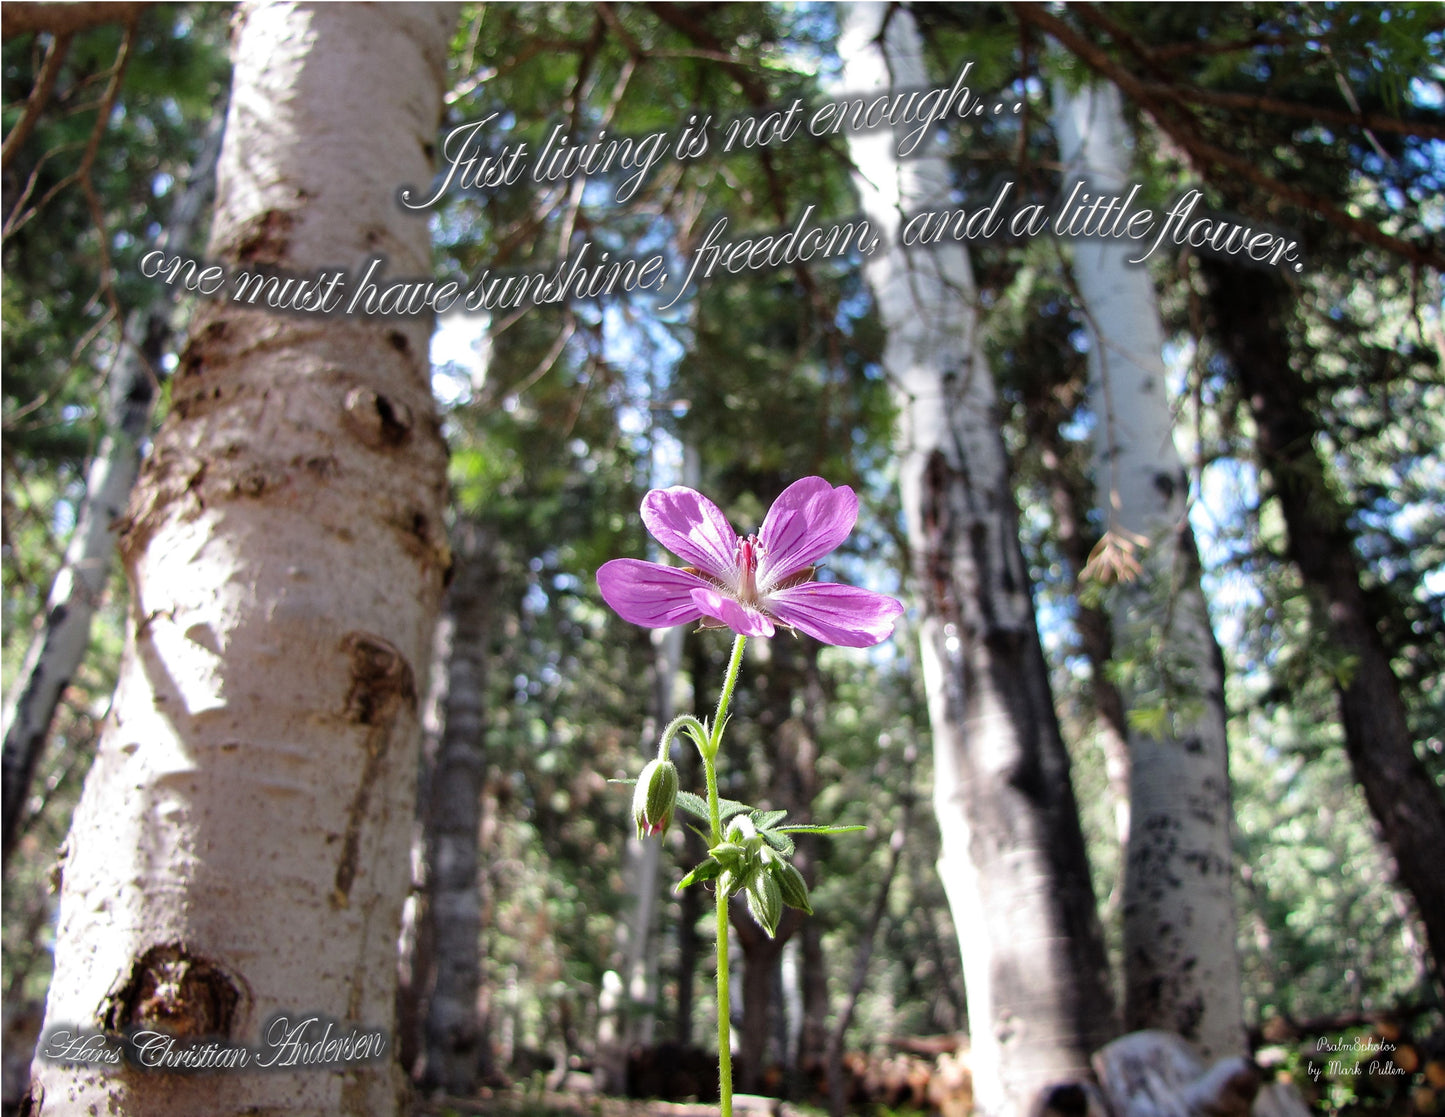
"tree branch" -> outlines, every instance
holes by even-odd
[[[1358,114],[1281,100],[1263,95],[1219,92],[1195,88],[1184,90],[1160,83],[1147,83],[1142,87],[1152,94],[1167,97],[1176,101],[1263,112],[1349,127],[1354,127],[1436,140],[1445,139],[1445,124],[1436,121],[1410,120],[1371,113]]]
[[[66,36],[108,23],[130,23],[150,4],[146,2],[11,2],[3,5],[3,39],[33,32],[47,32],[57,36]]]
[[[62,63],[68,52],[71,36],[68,32],[53,38],[48,48],[39,74],[21,116],[4,140],[0,155],[0,166],[8,166],[13,155],[24,143],[38,122],[42,110],[49,100]]]

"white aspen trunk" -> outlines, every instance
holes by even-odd
[[[180,1048],[205,1036],[249,1055],[246,1068],[203,1073],[47,1060],[43,1038],[31,1097],[47,1116],[105,1113],[223,1117],[242,1114],[394,1115],[405,1090],[392,1043],[398,926],[407,884],[418,744],[417,688],[424,682],[447,556],[444,527],[445,453],[428,386],[428,319],[364,320],[272,315],[218,301],[200,310],[173,386],[172,404],[131,502],[119,545],[131,581],[134,616],[114,704],[68,838],[56,956],[45,1030],[170,1033]],[[210,255],[232,270],[274,266],[302,276],[386,254],[392,275],[430,271],[427,223],[397,208],[396,188],[429,180],[451,12],[441,5],[283,4],[243,9]],[[336,1021],[330,1038],[358,1036],[374,1060],[284,1065],[301,1051],[272,1046],[276,1016],[295,1027],[312,1015]]]
[[[1131,826],[1125,869],[1123,920],[1126,1028],[1171,1030],[1191,1042],[1206,1059],[1246,1052],[1231,851],[1232,822],[1222,662],[1199,581],[1199,559],[1187,517],[1188,478],[1173,438],[1173,417],[1163,361],[1163,332],[1148,271],[1126,261],[1138,252],[1136,242],[1081,237],[1073,242],[1074,278],[1092,342],[1089,357],[1096,423],[1097,481],[1109,530],[1140,542],[1140,575],[1119,584],[1113,610],[1115,647],[1148,664],[1125,701],[1170,704],[1166,733],[1129,728]],[[1081,178],[1090,194],[1123,195],[1128,191],[1128,140],[1116,88],[1102,84],[1070,93],[1060,84],[1055,87],[1055,118],[1067,192]]]
[[[171,313],[176,291],[167,285],[157,292],[151,308],[128,315],[107,392],[107,430],[88,469],[86,490],[64,558],[47,600],[44,628],[33,639],[4,711],[3,782],[3,858],[7,862],[21,831],[26,798],[61,697],[88,649],[93,618],[109,580],[116,536],[114,523],[124,510],[139,471],[142,443],[149,433],[160,379],[160,359],[171,344]],[[208,137],[184,187],[178,191],[167,228],[156,246],[169,253],[186,252],[198,229],[213,189],[222,131],[216,126]]]
[[[1113,999],[1065,751],[1055,716],[1034,615],[992,385],[975,330],[975,293],[968,254],[961,241],[909,251],[898,243],[902,215],[938,205],[951,192],[946,164],[937,155],[898,159],[892,130],[878,129],[848,137],[865,214],[890,247],[881,248],[864,263],[888,337],[884,359],[899,405],[898,468],[919,609],[921,655],[934,741],[934,800],[943,844],[939,866],[959,936],[968,996],[976,1102],[988,1117],[1023,1117],[1051,1084],[1087,1076],[1090,1053],[1113,1035]],[[907,10],[872,2],[852,6],[839,47],[845,62],[841,91],[869,96],[888,86],[902,90],[928,87],[918,34]]]

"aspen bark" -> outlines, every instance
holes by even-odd
[[[286,317],[219,300],[199,311],[174,382],[171,405],[124,520],[119,548],[132,586],[133,616],[113,709],[68,840],[47,1030],[157,1031],[185,1044],[205,1039],[252,1053],[247,1068],[203,1074],[38,1058],[31,1100],[48,1116],[102,1112],[165,1115],[396,1114],[404,1088],[392,1041],[399,914],[406,891],[419,733],[417,707],[448,558],[444,532],[445,454],[427,380],[429,320]],[[301,276],[386,255],[393,275],[424,274],[430,266],[427,224],[395,206],[397,187],[428,181],[452,11],[437,5],[281,4],[243,9],[209,256],[232,271],[271,266]],[[373,1059],[255,1069],[288,1057],[275,1043],[278,1017],[294,1028],[312,1015],[335,1021],[335,1034],[364,1036]]]
[[[1095,425],[1097,484],[1109,530],[1137,549],[1138,574],[1115,585],[1112,614],[1116,655],[1122,650],[1140,664],[1127,704],[1151,703],[1165,711],[1147,731],[1132,723],[1128,729],[1131,831],[1125,859],[1123,923],[1126,1028],[1171,1030],[1191,1042],[1206,1059],[1246,1053],[1232,866],[1232,822],[1222,655],[1214,636],[1199,578],[1200,563],[1188,519],[1188,477],[1174,442],[1172,409],[1163,361],[1163,331],[1148,270],[1127,263],[1135,242],[1088,237],[1072,242],[1074,280],[1091,339],[1089,358]],[[1055,87],[1055,119],[1067,193],[1080,181],[1090,195],[1124,196],[1128,189],[1127,137],[1117,90],[1101,84],[1070,93],[1060,84]]]
[[[899,159],[891,129],[877,129],[848,137],[865,216],[888,244],[869,255],[864,266],[888,336],[883,360],[897,396],[899,474],[919,616],[921,655],[933,734],[935,807],[943,843],[939,866],[959,934],[969,1004],[977,1104],[989,1117],[1022,1117],[1050,1085],[1088,1075],[1089,1055],[1114,1033],[1113,1006],[1104,950],[1065,749],[1055,715],[1023,557],[991,377],[978,342],[971,265],[962,241],[912,250],[898,242],[903,215],[936,205],[951,192],[946,163],[936,155]],[[846,63],[841,88],[853,95],[928,87],[918,34],[906,9],[873,3],[852,5],[839,49]]]

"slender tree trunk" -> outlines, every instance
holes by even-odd
[[[443,524],[445,453],[428,386],[427,319],[354,320],[272,315],[220,301],[200,310],[173,386],[171,410],[132,498],[119,545],[132,584],[133,619],[113,709],[69,835],[47,1029],[158,1030],[184,1044],[207,1036],[249,1054],[251,1067],[301,1054],[275,1045],[279,1032],[317,1015],[379,1056],[372,1060],[207,1074],[38,1059],[32,1099],[48,1115],[395,1114],[405,1088],[392,1045],[397,943],[416,783],[418,682],[424,679],[448,555]],[[304,275],[385,254],[396,275],[424,274],[431,264],[426,224],[395,206],[397,186],[428,181],[452,13],[441,5],[319,5],[246,8],[235,37],[236,68],[209,256],[234,269],[270,265]]]
[[[150,431],[157,392],[162,378],[161,359],[172,342],[171,312],[176,290],[168,285],[159,288],[150,309],[128,315],[108,387],[106,431],[88,472],[86,494],[77,516],[76,526],[48,598],[44,628],[33,639],[4,711],[3,782],[3,859],[7,864],[21,830],[26,799],[62,694],[83,659],[89,644],[92,619],[109,579],[116,538],[115,521],[123,512],[140,468],[141,446]],[[183,189],[178,192],[168,226],[156,246],[169,253],[184,252],[195,238],[213,189],[222,133],[218,124],[207,138]]]
[[[1063,425],[1072,420],[1086,389],[1084,373],[1049,376],[1047,370],[1032,369],[1023,381],[1022,399],[1026,437],[1038,455],[1047,490],[1054,537],[1074,576],[1073,593],[1078,598],[1080,572],[1084,570],[1100,537],[1087,518],[1094,501],[1089,467],[1080,460],[1087,456],[1064,438]],[[1121,851],[1127,848],[1130,821],[1128,735],[1124,699],[1108,670],[1114,648],[1113,628],[1108,614],[1101,608],[1078,600],[1075,624],[1082,650],[1089,664],[1092,705],[1109,788],[1114,801],[1115,832]]]
[[[476,522],[462,521],[455,530],[454,576],[447,592],[452,634],[443,728],[428,795],[427,830],[431,978],[425,1029],[426,1063],[422,1082],[462,1097],[471,1094],[491,1063],[486,1030],[478,1008],[482,961],[480,954],[482,897],[478,847],[485,773],[485,722],[487,669],[498,578],[490,537]]]
[[[805,1088],[814,1081],[824,1065],[827,1053],[829,1005],[827,960],[823,945],[821,923],[816,919],[805,919],[799,931],[799,974],[802,1014],[794,1066]]]
[[[1376,614],[1362,587],[1361,570],[1346,511],[1331,487],[1316,448],[1317,424],[1310,410],[1311,390],[1297,366],[1286,326],[1291,304],[1286,287],[1274,276],[1201,258],[1216,335],[1226,352],[1255,421],[1257,448],[1285,521],[1289,555],[1318,608],[1319,624],[1337,653],[1350,659],[1353,668],[1337,688],[1346,751],[1355,777],[1395,861],[1399,883],[1412,896],[1424,926],[1438,984],[1445,973],[1445,874],[1441,870],[1441,851],[1445,849],[1445,798],[1417,755],[1399,683]]]
[[[693,1018],[696,999],[697,968],[703,953],[697,927],[704,910],[705,890],[694,887],[683,890],[678,901],[677,937],[678,945],[678,993],[675,1038],[680,1045],[689,1046],[693,1043]],[[682,774],[681,786],[691,788],[699,787],[703,780],[701,760],[696,749],[684,749],[678,765]],[[702,642],[695,640],[690,643],[689,672],[694,696],[699,694],[699,682],[708,672],[708,660]],[[701,862],[707,854],[706,843],[698,832],[689,828],[684,834],[685,865],[690,867]],[[699,705],[695,697],[692,706]]]
[[[829,1111],[832,1117],[844,1117],[848,1100],[847,1080],[843,1070],[843,1056],[847,1032],[852,1023],[858,1001],[864,988],[877,936],[887,910],[887,900],[905,848],[907,819],[905,814],[891,837],[889,861],[878,884],[868,918],[863,927],[848,988],[841,1006],[837,1021],[828,1042],[826,1057],[826,1073]]]
[[[773,938],[769,938],[753,921],[740,901],[734,903],[731,910],[732,924],[743,959],[741,982],[742,991],[741,1022],[736,1031],[737,1050],[733,1064],[738,1090],[756,1094],[762,1089],[767,1064],[776,978],[784,946],[800,924],[798,913],[787,908]]]
[[[658,973],[656,914],[662,855],[662,841],[632,836],[626,841],[624,876],[628,883],[628,907],[617,928],[618,986],[604,991],[599,1008],[596,1063],[603,1089],[616,1093],[626,1090],[628,1055],[635,1045],[651,1045],[655,1037]],[[641,745],[646,755],[655,751],[659,735],[674,716],[674,688],[680,667],[685,633],[681,628],[654,631],[651,635],[654,663],[652,713],[645,721]],[[691,759],[679,741],[673,754],[685,764]]]
[[[1124,1022],[1128,1030],[1161,1029],[1178,1033],[1208,1059],[1246,1052],[1231,851],[1232,822],[1222,661],[1199,580],[1199,560],[1188,521],[1188,477],[1173,440],[1173,417],[1162,357],[1164,338],[1148,271],[1128,264],[1128,243],[1081,237],[1073,243],[1074,279],[1092,343],[1089,358],[1096,423],[1097,478],[1110,538],[1137,550],[1138,574],[1118,580],[1113,606],[1114,644],[1138,666],[1127,705],[1151,704],[1165,711],[1149,731],[1129,726],[1131,835],[1125,860],[1123,926],[1125,991]],[[1060,83],[1055,87],[1055,119],[1067,192],[1080,180],[1090,193],[1124,196],[1128,177],[1127,137],[1117,90],[1101,84],[1071,93]]]
[[[900,483],[918,604],[921,656],[933,730],[935,807],[942,841],[940,869],[960,938],[968,993],[978,1106],[991,1117],[1023,1117],[1048,1086],[1088,1074],[1089,1054],[1114,1034],[1113,1004],[1103,943],[1065,750],[1055,716],[1022,553],[991,378],[976,337],[973,281],[967,252],[961,241],[911,252],[897,242],[902,217],[949,196],[947,168],[941,157],[898,159],[892,130],[878,129],[848,138],[867,219],[891,246],[869,255],[865,267],[888,338],[883,360],[898,394]],[[929,85],[916,30],[906,9],[871,3],[852,6],[841,45],[844,89],[860,95],[885,88],[916,89]]]
[[[812,822],[811,806],[817,790],[815,733],[806,711],[801,717],[793,714],[795,697],[808,694],[811,676],[816,675],[817,644],[794,645],[774,640],[767,647],[769,662],[765,675],[761,676],[763,693],[758,726],[770,744],[770,774],[768,792],[762,801],[770,808],[788,811],[788,822],[803,824]],[[774,996],[783,949],[806,919],[795,910],[787,907],[771,939],[752,920],[740,898],[736,898],[730,914],[743,955],[742,1025],[738,1031],[737,1075],[741,1090],[756,1092],[763,1087],[769,1060],[769,1041],[775,1033],[773,1025],[782,1011],[781,999]],[[808,835],[800,835],[792,861],[811,887],[816,875],[813,844]],[[803,705],[805,711],[817,709],[819,699],[815,692]],[[790,1054],[783,1043],[778,1057],[785,1060]]]

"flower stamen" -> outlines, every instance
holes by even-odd
[[[738,598],[742,603],[754,606],[758,605],[758,594],[756,576],[759,560],[762,554],[762,549],[755,535],[750,535],[745,538],[739,537],[737,544],[737,553],[740,573],[738,591]]]

